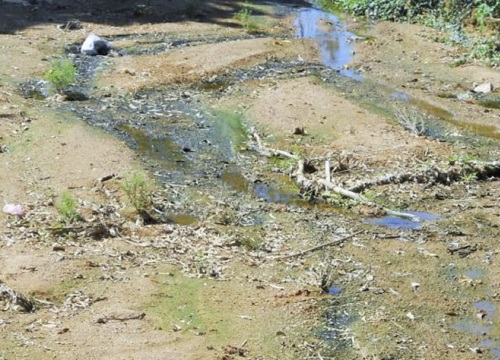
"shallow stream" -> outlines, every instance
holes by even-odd
[[[89,101],[68,103],[68,107],[92,125],[101,127],[117,135],[140,154],[160,181],[185,186],[195,185],[206,190],[221,201],[230,196],[240,199],[249,195],[248,202],[295,203],[300,199],[289,181],[283,178],[263,181],[259,175],[252,172],[252,164],[259,156],[255,150],[247,145],[249,135],[242,116],[213,110],[202,105],[200,98],[207,95],[216,98],[233,95],[237,85],[250,80],[279,79],[316,75],[351,99],[394,118],[394,108],[402,106],[414,107],[424,112],[429,123],[427,135],[450,141],[454,138],[445,121],[453,122],[453,115],[441,109],[384,86],[366,80],[357,72],[348,68],[358,36],[348,31],[338,17],[314,7],[297,9],[295,37],[316,39],[320,50],[321,63],[306,63],[302,60],[286,61],[270,59],[263,64],[224,72],[191,84],[171,85],[116,97],[90,97]],[[207,37],[176,39],[158,34],[151,38],[145,35],[122,36],[120,40],[140,37],[142,41],[134,48],[129,48],[121,55],[153,54],[181,47],[251,38],[248,34],[239,38]],[[325,314],[327,326],[320,331],[321,338],[332,343],[334,348],[347,346],[345,339],[341,339],[344,330],[353,320],[345,309],[338,306],[329,309]],[[487,333],[480,345],[497,355],[499,340],[492,336],[488,326],[465,319],[452,326],[457,330],[477,335]],[[77,58],[83,92],[90,92],[91,79],[102,65],[96,58]],[[366,219],[369,224],[411,231],[418,230],[421,224],[397,218]],[[168,216],[169,220],[181,224],[191,224],[198,215],[194,209],[192,213]],[[330,286],[329,294],[335,297],[334,305],[340,303],[344,293],[340,287]],[[493,311],[489,303],[477,301],[472,306],[485,312],[487,320]],[[412,212],[426,221],[438,220],[439,216],[421,212]],[[471,136],[469,144],[475,145],[479,140]],[[467,143],[462,136],[461,142]]]

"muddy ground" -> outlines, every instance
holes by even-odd
[[[462,50],[441,43],[442,33],[415,25],[372,23],[322,16],[306,2],[147,1],[73,2],[75,1],[0,1],[0,63],[1,195],[5,203],[21,203],[27,214],[21,218],[1,214],[0,273],[2,311],[0,315],[0,355],[5,359],[238,359],[500,359],[500,320],[497,305],[500,298],[498,172],[500,126],[497,91],[482,95],[471,90],[485,82],[500,87],[500,72],[474,64],[455,66]],[[391,174],[417,174],[410,181],[364,186],[363,193],[368,199],[393,210],[413,211],[427,221],[417,223],[397,218],[384,218],[382,209],[327,192],[315,180],[325,177],[324,164],[328,159],[333,183],[348,189]],[[78,79],[69,96],[48,93],[42,80],[53,59],[69,57],[78,67]],[[114,50],[109,56],[89,57],[78,54],[78,46],[91,31],[113,42]],[[135,173],[145,178],[145,211],[127,194]],[[305,160],[307,184],[297,185],[297,159]],[[69,197],[76,202],[69,215],[61,204]],[[293,156],[269,156],[269,149],[278,149]],[[35,308],[24,305],[15,294],[23,294]],[[246,6],[252,11],[249,17],[235,17]],[[64,27],[71,20],[78,20],[81,28]]]

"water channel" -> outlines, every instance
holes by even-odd
[[[132,101],[126,98],[115,100],[101,98],[95,108],[110,110],[94,111],[74,105],[73,109],[89,122],[117,133],[150,163],[153,171],[161,180],[185,184],[211,184],[216,183],[215,187],[222,185],[239,194],[249,194],[265,202],[286,203],[297,201],[298,196],[288,187],[250,179],[239,166],[239,155],[235,139],[245,135],[239,120],[207,110],[196,102],[196,91],[226,90],[238,82],[254,77],[258,78],[273,77],[278,73],[288,70],[284,64],[268,64],[265,71],[258,68],[228,74],[197,89],[175,88],[169,89],[169,95],[175,96],[171,99],[159,90],[140,93]],[[347,89],[357,88],[357,96],[368,96],[381,107],[387,107],[395,102],[409,103],[427,111],[437,118],[452,120],[452,115],[437,108],[432,108],[426,103],[413,99],[407,94],[398,92],[393,89],[366,82],[361,75],[348,67],[353,55],[357,35],[349,32],[337,16],[313,7],[298,9],[295,21],[295,37],[315,39],[318,43],[322,65],[335,71],[343,79],[335,78]],[[476,335],[487,334],[479,345],[492,350],[491,354],[498,355],[498,340],[491,335],[490,327],[466,319],[453,325],[454,329]],[[388,218],[364,220],[372,225],[413,231],[420,229],[420,224],[398,218]],[[327,314],[328,325],[333,328],[347,326],[352,320],[346,311],[335,313],[333,307]],[[340,330],[323,330],[320,337],[340,347]],[[494,310],[489,303],[477,301],[471,305],[477,309],[485,312],[487,317],[491,317]],[[343,301],[344,291],[330,283],[329,293],[338,302]],[[175,222],[191,223],[194,219],[189,215],[180,214],[168,217]],[[426,221],[438,220],[438,216],[422,212],[411,212]],[[152,50],[142,49],[148,53],[164,51],[160,46]],[[185,46],[187,42],[179,41],[177,46]],[[192,163],[200,164],[193,168]],[[296,65],[290,64],[290,70]],[[183,95],[177,96],[181,90]],[[143,120],[149,116],[148,121]]]

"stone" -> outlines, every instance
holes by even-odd
[[[85,40],[81,48],[81,53],[92,56],[99,55],[108,55],[112,48],[112,44],[107,41],[92,33],[90,33]]]
[[[493,87],[491,83],[483,83],[483,84],[476,86],[473,91],[476,93],[481,93],[485,94],[489,93],[493,91]]]

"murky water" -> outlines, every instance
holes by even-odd
[[[224,171],[220,179],[231,188],[230,189],[240,192],[251,192],[256,198],[261,199],[267,202],[278,203],[288,203],[298,201],[299,197],[295,191],[287,191],[286,189],[280,188],[274,185],[260,182],[251,182],[241,174],[238,170],[234,168]]]
[[[137,151],[143,156],[165,168],[170,169],[181,166],[189,166],[188,160],[181,148],[170,139],[165,136],[163,136],[156,138],[151,134],[144,130],[125,125],[121,125],[116,128],[130,135],[137,147]]]
[[[299,38],[311,38],[317,41],[320,51],[321,61],[327,66],[335,70],[339,70],[341,75],[357,80],[363,79],[360,74],[353,70],[345,67],[352,61],[354,50],[353,40],[356,39],[356,35],[346,30],[346,26],[334,15],[313,7],[301,10],[298,14],[294,24],[296,28],[296,36]]]

